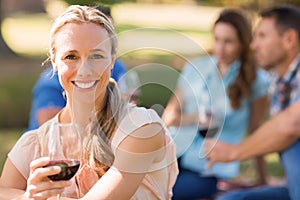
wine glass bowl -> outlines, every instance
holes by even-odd
[[[61,171],[57,174],[52,175],[47,177],[53,181],[68,180],[72,179],[80,167],[80,163],[82,155],[82,144],[80,136],[79,130],[76,124],[70,123],[61,123],[55,122],[50,124],[47,131],[46,140],[44,148],[45,149],[44,156],[48,156],[50,159],[49,163],[43,167],[53,166],[57,166],[61,167]],[[78,194],[77,188],[74,186],[73,190],[70,188],[66,188],[62,195],[65,196],[71,197]],[[57,199],[61,198],[58,195]]]
[[[72,178],[75,174],[79,168],[81,157],[81,144],[80,135],[78,129],[76,125],[71,123],[59,123],[55,122],[50,125],[47,136],[48,138],[48,155],[50,158],[50,163],[46,166],[51,166],[56,165],[61,167],[61,172],[55,175],[49,176],[50,179],[55,181],[60,180],[68,180]]]
[[[61,172],[58,174],[52,175],[47,177],[49,178],[53,181],[65,180],[69,180],[70,179],[75,175],[78,170],[80,165],[80,161],[76,160],[60,160],[58,161],[50,161],[49,164],[46,165],[46,167],[51,166],[57,166],[61,167]]]
[[[217,126],[213,127],[206,127],[198,128],[198,132],[203,138],[208,137],[206,138],[211,138],[215,136],[218,132],[219,131],[219,127]]]
[[[212,111],[212,109],[205,108],[204,112],[200,113],[199,119],[200,117],[200,123],[198,126],[198,132],[203,138],[208,137],[206,138],[211,138],[215,136],[219,131],[221,123],[220,118],[217,114],[217,113]]]

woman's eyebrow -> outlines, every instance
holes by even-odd
[[[70,50],[66,51],[66,53],[76,53],[78,51],[76,50]]]
[[[98,51],[105,52],[105,50],[101,49],[92,49],[91,52],[97,52]]]

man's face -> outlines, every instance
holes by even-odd
[[[275,25],[275,19],[273,18],[262,18],[256,28],[253,40],[251,44],[252,51],[253,50],[254,50],[256,61],[259,66],[265,69],[271,69],[276,68],[276,66],[281,64],[281,63],[286,57],[286,52],[283,46],[282,34],[279,33],[278,30]]]

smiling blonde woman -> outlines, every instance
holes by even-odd
[[[66,93],[67,102],[65,107],[52,119],[37,130],[30,131],[22,136],[8,155],[1,178],[1,187],[20,189],[25,191],[19,198],[40,199],[45,199],[59,195],[67,186],[72,198],[78,195],[83,199],[171,199],[172,193],[172,187],[175,182],[178,171],[176,162],[175,147],[161,120],[154,111],[136,107],[122,100],[119,94],[118,89],[114,81],[110,79],[110,72],[116,58],[117,40],[113,25],[104,14],[93,8],[85,6],[71,6],[56,19],[51,31],[51,45],[50,54],[53,68],[58,71],[59,80]],[[49,157],[41,157],[42,150],[40,143],[45,136],[43,133],[49,123],[54,121],[64,123],[76,123],[80,128],[85,145],[84,154],[79,171],[75,176],[76,184],[70,186],[70,181],[51,181],[47,176],[59,173],[60,167],[55,166],[49,167],[43,167],[49,163]]]

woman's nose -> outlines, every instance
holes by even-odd
[[[222,53],[223,52],[225,48],[224,44],[220,43],[221,42],[216,42],[214,48],[215,53]]]
[[[92,67],[87,60],[83,60],[80,64],[78,71],[79,72],[77,72],[80,77],[86,77],[91,76],[93,72],[93,68]]]

